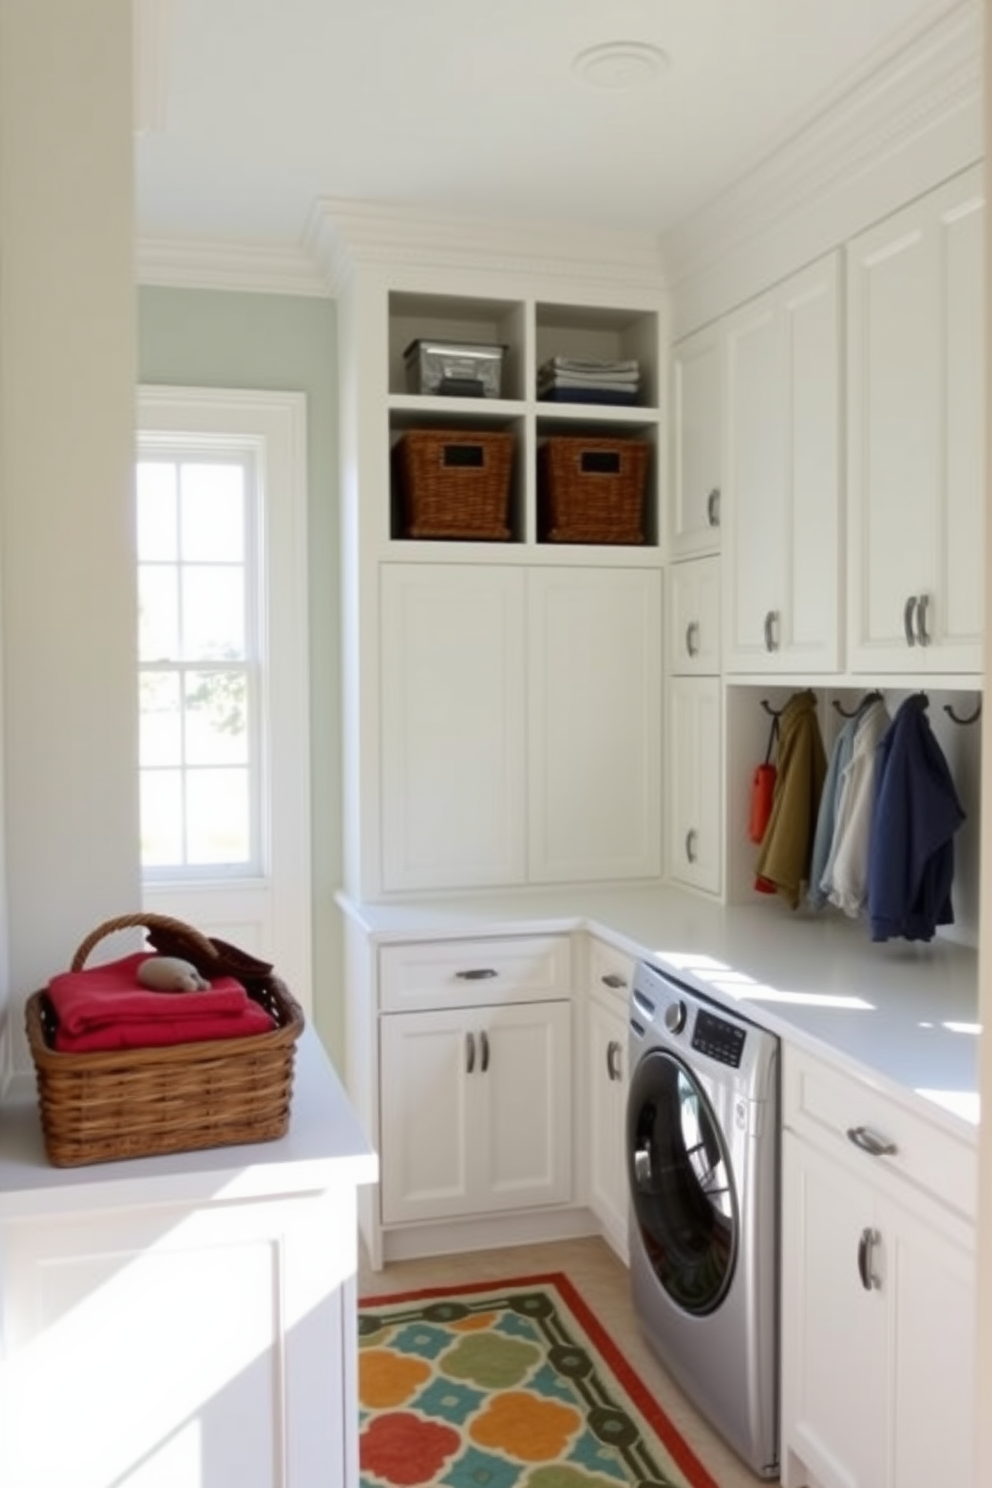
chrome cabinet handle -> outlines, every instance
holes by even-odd
[[[881,1283],[872,1270],[872,1260],[874,1247],[880,1242],[880,1234],[875,1228],[867,1227],[862,1230],[858,1245],[857,1262],[859,1274],[863,1288],[868,1291],[880,1289]]]
[[[456,971],[455,975],[456,979],[469,980],[482,980],[496,977],[498,973],[495,969],[489,968],[475,968]]]
[[[921,647],[927,647],[930,643],[931,638],[927,626],[926,620],[929,596],[925,593],[918,596],[916,610],[916,635],[918,643]]]
[[[627,982],[625,978],[616,973],[608,973],[601,976],[601,980],[604,985],[613,989],[619,989],[627,986]]]
[[[480,1035],[481,1048],[482,1052],[481,1061],[481,1072],[484,1074],[488,1071],[490,1059],[490,1046],[487,1033],[484,1030]]]
[[[608,1077],[611,1081],[619,1081],[623,1077],[620,1062],[621,1046],[617,1040],[610,1040],[607,1045],[606,1052],[606,1061]]]
[[[685,635],[685,646],[686,652],[689,657],[694,657],[698,655],[699,649],[699,635],[700,629],[698,621],[690,621],[686,628]]]
[[[771,653],[778,649],[778,644],[775,634],[775,627],[779,617],[779,612],[771,610],[766,613],[764,624],[764,633],[765,651]]]
[[[906,642],[910,648],[916,645],[916,637],[913,627],[913,617],[918,598],[914,595],[910,595],[905,602],[904,611],[904,630]]]
[[[873,1157],[894,1156],[898,1151],[897,1145],[888,1139],[873,1132],[865,1126],[858,1126],[847,1129],[846,1135],[852,1143]]]
[[[466,1072],[470,1075],[473,1073],[475,1065],[475,1039],[473,1034],[470,1032],[466,1034]]]
[[[719,488],[713,488],[709,493],[707,499],[707,519],[709,527],[718,527],[720,524],[720,492]]]
[[[687,861],[691,864],[695,863],[697,859],[697,851],[698,833],[696,829],[691,828],[686,832],[685,845],[685,852]]]

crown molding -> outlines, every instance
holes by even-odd
[[[447,212],[433,212],[417,207],[321,196],[314,204],[303,237],[304,245],[336,294],[345,289],[355,271],[366,266],[462,270],[489,276],[516,274],[582,282],[619,289],[635,288],[657,294],[661,287],[661,261],[658,236],[650,232],[616,232],[557,221],[536,220],[526,221]]]
[[[911,40],[865,65],[844,90],[822,100],[778,146],[741,174],[729,188],[661,237],[667,285],[675,289],[687,279],[706,273],[749,242],[912,150],[926,138],[966,114],[980,120],[983,93],[981,0],[961,0],[951,10],[935,5],[935,20]]]
[[[142,238],[136,241],[136,278],[139,285],[148,286],[323,297],[331,295],[330,286],[308,253],[298,247],[260,244],[227,240]]]

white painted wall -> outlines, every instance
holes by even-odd
[[[0,0],[0,639],[3,686],[3,831],[8,942],[9,1023],[19,1033],[21,1000],[65,965],[82,937],[104,919],[139,908],[135,655],[136,596],[133,585],[134,311],[130,1]]]

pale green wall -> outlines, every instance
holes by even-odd
[[[338,606],[339,528],[338,524],[336,306],[331,299],[144,287],[138,293],[138,369],[141,383],[303,392],[307,399],[309,516],[308,521],[311,697],[312,826],[315,1024],[334,1059],[343,1067],[343,1011],[341,995],[341,934],[333,896],[341,881],[341,796],[340,637]]]

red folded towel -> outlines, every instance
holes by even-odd
[[[58,1020],[54,1047],[63,1053],[154,1046],[223,1038],[235,1038],[273,1031],[274,1021],[265,1009],[250,999],[244,987],[232,977],[216,977],[208,991],[192,993],[163,993],[144,989],[136,980],[137,967],[152,953],[141,952],[83,971],[61,973],[51,978],[47,990]]]

